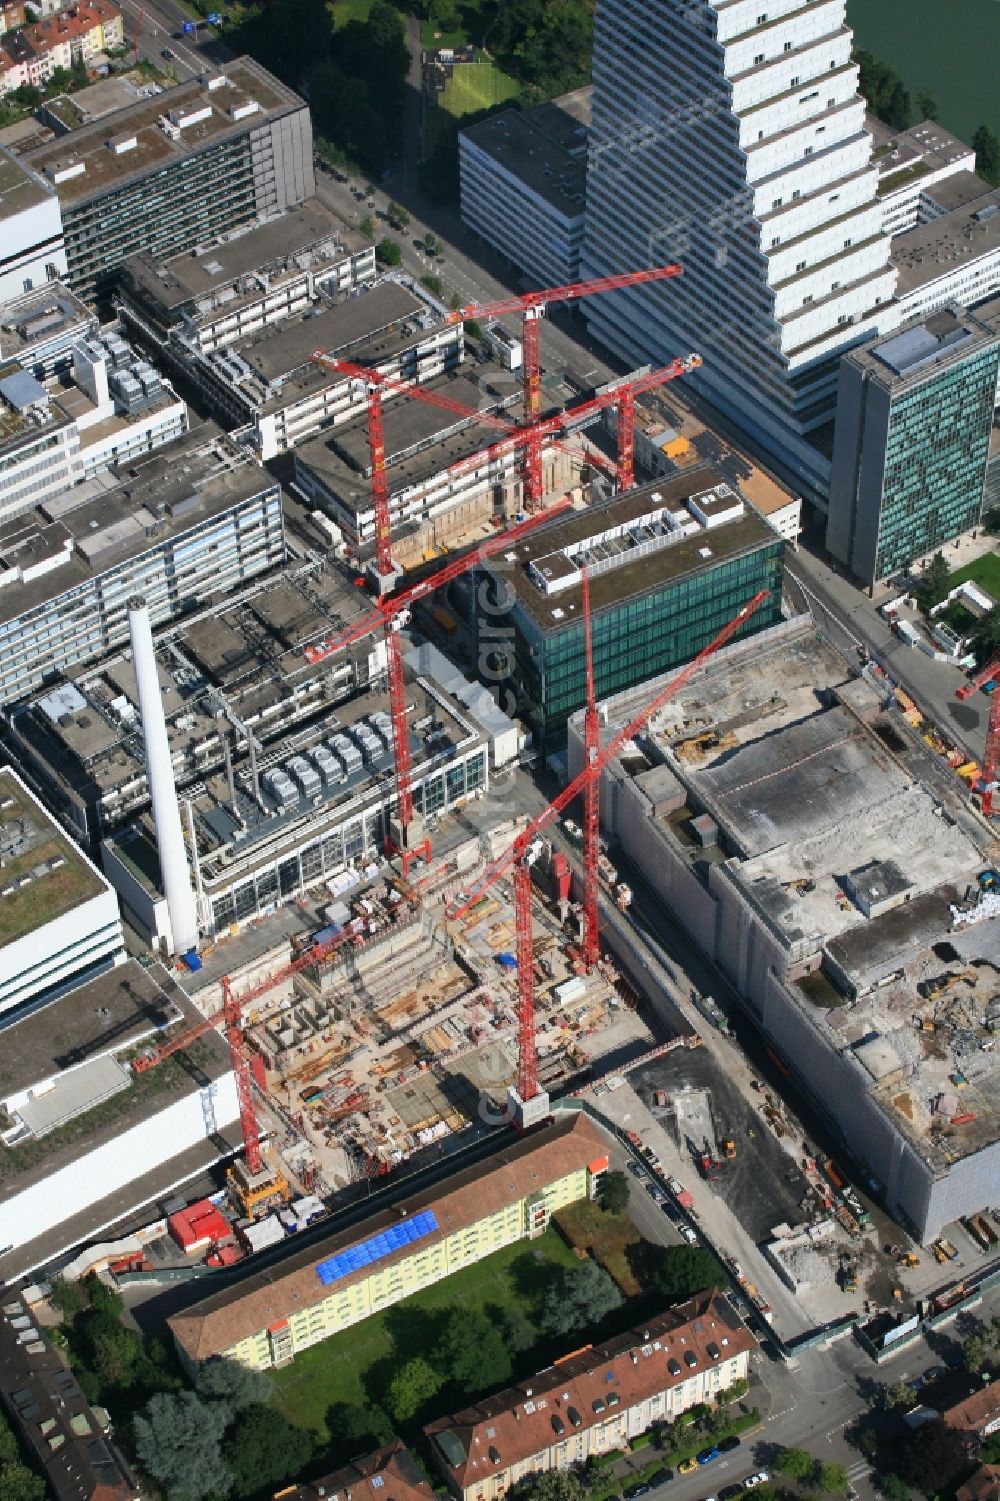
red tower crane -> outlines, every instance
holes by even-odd
[[[993,798],[997,788],[997,773],[1000,766],[1000,692],[996,691],[991,696],[983,761],[976,788],[981,794],[981,809],[985,817],[991,818],[993,814]],[[956,691],[957,699],[966,699],[974,691],[1000,675],[1000,653],[998,653],[966,683]]]
[[[522,360],[525,421],[529,428],[536,430],[535,440],[528,443],[525,452],[525,505],[530,510],[540,505],[542,496],[541,450],[537,430],[540,419],[541,388],[540,355],[540,321],[548,304],[566,301],[576,301],[586,297],[681,275],[683,269],[678,263],[573,283],[558,287],[536,290],[486,303],[469,305],[449,314],[450,321],[457,322],[480,318],[498,317],[510,313],[522,313]]]
[[[759,591],[692,661],[678,671],[626,726],[617,732],[596,755],[538,815],[534,818],[509,847],[490,863],[460,900],[451,904],[446,915],[453,920],[463,917],[513,864],[519,993],[518,1018],[518,1090],[522,1103],[538,1095],[534,1012],[533,949],[530,870],[531,846],[538,836],[592,780],[597,780],[628,740],[641,731],[649,721],[752,616],[768,596],[768,591]]]
[[[253,1098],[250,1056],[244,1035],[243,1016],[248,1007],[280,983],[307,968],[323,964],[352,935],[344,930],[320,944],[316,944],[238,995],[234,992],[228,975],[221,979],[223,1009],[196,1022],[150,1053],[138,1056],[131,1062],[135,1072],[142,1073],[155,1067],[177,1052],[185,1050],[209,1030],[223,1023],[236,1085],[245,1163],[250,1182],[239,1189],[249,1211],[256,1200],[288,1189],[280,1175],[270,1175],[267,1182],[260,1182],[265,1169],[261,1148],[257,1113]]]
[[[599,934],[599,820],[600,777],[589,776],[584,787],[584,917],[583,954],[587,970],[593,969],[600,957]],[[600,748],[599,724],[594,681],[592,623],[588,567],[581,567],[582,605],[584,628],[586,678],[586,702],[584,720],[584,764],[589,767],[596,761]]]

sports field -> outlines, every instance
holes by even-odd
[[[475,63],[456,64],[452,75],[438,101],[438,107],[457,117],[483,110],[517,97],[519,90],[517,81],[503,72],[487,59],[483,58]]]

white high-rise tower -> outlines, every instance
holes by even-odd
[[[663,360],[689,348],[702,352],[706,364],[690,382],[816,497],[825,493],[830,463],[804,435],[830,422],[835,408],[838,354],[872,333],[895,288],[864,118],[844,0],[598,0],[593,63],[593,123],[590,137],[584,265],[586,275],[603,275],[675,259],[686,269],[678,279],[593,299],[584,306],[591,331],[629,361]]]

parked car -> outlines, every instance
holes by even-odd
[[[640,1482],[624,1490],[624,1495],[625,1501],[638,1501],[639,1498],[649,1494],[651,1490],[651,1486],[644,1482]]]
[[[761,1470],[746,1478],[743,1483],[744,1490],[749,1490],[754,1488],[759,1485],[767,1483],[770,1479],[768,1470]]]
[[[167,48],[163,48],[161,51],[161,57],[167,61],[173,60],[175,55],[171,49]]]
[[[718,1496],[718,1501],[734,1501],[734,1498],[741,1496],[743,1492],[743,1488],[742,1484],[732,1484],[721,1489]]]
[[[693,1246],[698,1244],[698,1236],[691,1226],[683,1223],[680,1227],[680,1234],[687,1244]]]
[[[695,1471],[698,1467],[696,1458],[689,1458],[682,1461],[678,1464],[678,1474],[686,1475]]]
[[[696,1461],[699,1466],[707,1465],[720,1457],[720,1449],[714,1445],[706,1448],[699,1452],[696,1457]]]
[[[673,1473],[668,1467],[662,1467],[654,1472],[649,1478],[649,1485],[652,1490],[661,1487],[673,1479]]]
[[[673,1204],[668,1199],[664,1199],[660,1204],[661,1211],[673,1222],[677,1223],[679,1216]]]
[[[741,1447],[741,1439],[736,1435],[732,1435],[720,1441],[718,1445],[720,1453],[727,1453],[732,1452]]]

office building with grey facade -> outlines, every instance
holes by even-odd
[[[860,582],[869,587],[978,525],[981,516],[1000,359],[1000,339],[996,331],[967,312],[944,308],[844,357],[841,366],[826,542],[828,550]]]
[[[109,290],[124,259],[143,250],[162,256],[189,249],[243,223],[278,212],[315,194],[311,123],[307,105],[254,60],[242,56],[214,72],[143,99],[25,153],[23,164],[55,188],[61,208],[70,286],[87,300]]]
[[[209,600],[222,598],[248,580],[284,561],[285,550],[280,487],[262,468],[222,438],[205,439],[189,434],[125,470],[76,487],[61,498],[9,520],[0,529],[0,702],[9,704],[48,681],[122,646],[128,640],[127,598],[138,591],[146,595],[154,623],[162,623]]]

